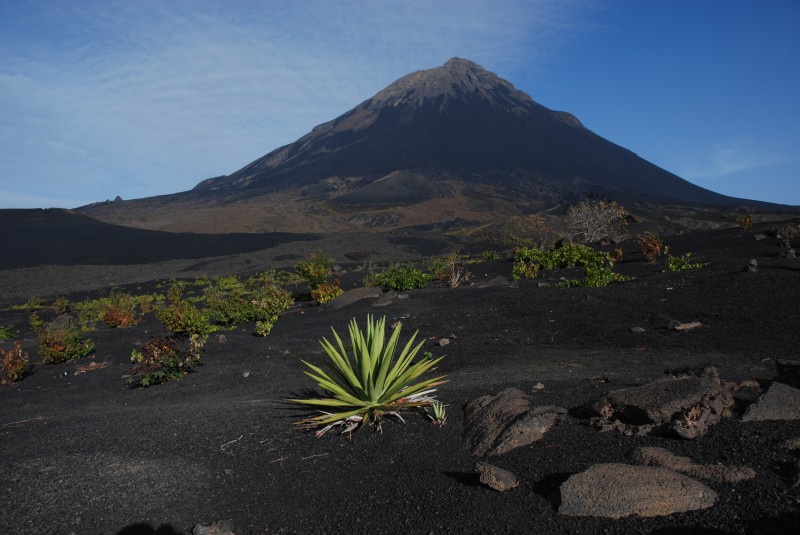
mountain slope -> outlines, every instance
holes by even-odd
[[[195,230],[205,232],[257,231],[327,231],[437,223],[460,218],[476,222],[559,209],[584,197],[610,198],[630,205],[661,206],[666,204],[724,206],[748,203],[700,188],[589,131],[570,113],[549,110],[503,79],[468,60],[453,58],[440,67],[411,73],[339,117],[318,126],[297,141],[273,151],[232,174],[203,181],[191,191],[168,196],[84,207],[82,212],[116,223],[168,230]]]
[[[233,188],[260,188],[275,190],[312,184],[330,177],[366,177],[368,182],[400,170],[433,172],[444,176],[511,187],[533,180],[546,183],[551,194],[613,192],[628,197],[646,197],[658,201],[686,201],[715,204],[729,203],[730,199],[693,185],[598,136],[582,126],[578,119],[568,113],[552,111],[536,103],[526,93],[516,90],[511,84],[470,61],[454,58],[441,67],[409,74],[337,119],[318,126],[294,143],[277,149],[229,176],[198,185],[199,190],[224,191]]]

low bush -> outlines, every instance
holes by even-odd
[[[617,240],[623,233],[628,221],[628,214],[624,207],[614,202],[596,201],[586,200],[570,207],[567,216],[567,222],[573,238],[588,243],[594,243],[604,239]]]
[[[485,262],[497,260],[501,259],[503,257],[496,251],[492,250],[483,251],[480,255],[480,260]]]
[[[84,338],[79,328],[69,327],[57,329],[43,328],[39,330],[39,353],[42,360],[45,364],[55,364],[78,359],[88,355],[94,350],[94,344],[92,339]]]
[[[110,327],[130,327],[138,324],[141,318],[137,311],[137,299],[129,293],[125,293],[112,291],[110,296],[102,301],[102,316],[101,321],[106,325]]]
[[[470,278],[471,274],[464,266],[464,257],[455,253],[451,253],[446,256],[434,259],[430,264],[429,273],[433,280],[439,281],[446,284],[452,288],[456,288],[465,282]]]
[[[164,307],[155,311],[156,317],[163,326],[172,336],[185,337],[196,335],[203,337],[217,330],[206,313],[198,308],[193,302],[183,297],[183,291],[186,285],[181,282],[175,282],[169,289],[167,295],[168,301]]]
[[[174,336],[182,337],[186,337],[194,335],[205,336],[216,330],[215,326],[210,322],[208,317],[191,302],[185,300],[181,300],[156,311],[156,317],[168,332]]]
[[[128,384],[134,387],[146,387],[178,379],[193,370],[199,361],[201,352],[205,339],[197,335],[186,337],[158,337],[150,338],[141,348],[133,350],[131,357],[133,365],[128,380]]]
[[[631,278],[612,271],[615,262],[613,257],[607,252],[599,251],[587,246],[578,244],[566,244],[558,249],[545,249],[537,247],[532,248],[522,247],[515,250],[512,277],[516,280],[523,278],[536,278],[541,270],[552,271],[558,269],[574,267],[583,267],[586,276],[582,279],[570,279],[551,285],[558,287],[565,287],[584,286],[597,287],[604,286],[612,282],[620,282],[631,280]]]
[[[637,241],[645,258],[651,263],[656,263],[658,257],[663,253],[663,242],[659,235],[648,231],[638,238]]]
[[[376,321],[368,315],[365,334],[359,327],[355,319],[350,322],[349,330],[352,354],[348,354],[338,334],[332,329],[336,345],[324,339],[320,342],[331,361],[330,373],[304,361],[310,370],[305,373],[317,382],[319,387],[330,393],[330,397],[290,400],[294,402],[323,408],[320,414],[297,423],[305,428],[318,429],[318,437],[334,427],[341,426],[344,433],[351,432],[366,423],[376,424],[379,428],[381,416],[388,415],[400,417],[399,410],[431,405],[435,400],[431,395],[437,386],[445,382],[443,376],[416,382],[423,374],[432,369],[442,358],[433,359],[428,357],[413,362],[424,342],[414,345],[417,333],[412,336],[395,360],[395,354],[401,331],[401,324],[395,328],[387,342],[385,338],[385,317]]]
[[[10,327],[8,327],[2,326],[4,327],[0,327],[0,339],[7,340],[11,340],[14,336],[12,331]]]
[[[423,288],[427,286],[432,282],[433,278],[431,274],[423,272],[409,264],[391,264],[387,269],[382,272],[371,273],[366,277],[364,281],[366,285],[380,287],[397,291],[404,291]]]
[[[16,343],[13,348],[6,350],[0,349],[0,356],[2,363],[0,366],[0,384],[6,385],[14,383],[22,378],[29,361],[28,355],[22,349],[20,343]]]
[[[300,262],[294,267],[299,276],[308,283],[312,298],[320,303],[324,303],[334,299],[343,293],[338,280],[331,281],[335,264],[334,259],[319,252],[311,255],[310,260]]]
[[[339,280],[336,280],[330,283],[326,282],[319,285],[311,290],[311,297],[316,301],[320,303],[325,303],[334,299],[344,293],[340,286]]]
[[[754,219],[752,214],[747,214],[743,216],[739,216],[736,218],[737,224],[744,230],[750,230],[754,223]]]
[[[708,263],[700,262],[692,262],[692,253],[688,252],[681,256],[674,256],[669,253],[669,249],[668,247],[663,251],[667,256],[665,263],[666,270],[674,272],[702,268],[708,265]]]
[[[256,323],[256,334],[266,337],[280,313],[290,307],[294,302],[290,293],[277,286],[273,277],[268,272],[250,277],[244,282],[234,276],[219,280],[205,288],[204,293],[207,315],[216,321],[226,325],[252,321]]]
[[[65,297],[59,297],[54,300],[53,307],[55,311],[58,315],[70,313],[72,310],[72,305],[70,301]]]

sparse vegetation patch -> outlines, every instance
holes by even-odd
[[[307,261],[301,261],[295,267],[296,272],[308,283],[312,298],[320,303],[324,303],[336,298],[343,293],[338,280],[332,280],[333,270],[336,260],[319,252],[311,254],[311,258]]]
[[[193,370],[194,366],[199,362],[201,350],[205,341],[201,336],[192,335],[188,337],[155,337],[148,340],[141,348],[133,350],[131,357],[133,365],[128,382],[131,386],[146,387],[178,379]]]
[[[88,355],[94,350],[94,342],[90,339],[84,337],[79,329],[71,326],[57,329],[49,328],[44,328],[39,331],[39,353],[42,360],[46,364],[56,364],[78,359]]]
[[[604,286],[612,282],[621,282],[632,278],[612,271],[615,261],[609,253],[596,250],[584,245],[576,244],[566,244],[562,247],[555,249],[532,248],[522,247],[516,249],[514,255],[514,265],[512,269],[512,277],[516,280],[523,278],[536,278],[542,270],[551,271],[558,269],[582,266],[586,276],[582,279],[569,279],[553,285],[559,287],[587,286],[594,287]]]
[[[11,384],[21,379],[28,364],[29,360],[28,354],[23,351],[20,343],[16,343],[11,349],[6,350],[0,349],[0,384],[5,385]]]
[[[397,291],[404,291],[423,288],[429,285],[433,281],[433,276],[418,269],[410,264],[391,264],[387,269],[381,272],[370,273],[363,282],[368,286],[382,287],[386,289],[391,289]]]

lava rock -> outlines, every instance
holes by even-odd
[[[463,444],[476,456],[497,456],[539,440],[555,425],[563,419],[567,412],[564,408],[552,406],[531,407],[532,398],[519,389],[509,388],[494,396],[490,395],[480,397],[468,403],[464,408],[465,414],[463,437]]]
[[[480,475],[480,482],[485,485],[495,490],[502,492],[515,488],[520,485],[520,481],[512,472],[500,468],[485,462],[477,462],[476,469]]]
[[[750,467],[729,467],[722,465],[701,465],[694,462],[688,457],[677,456],[665,449],[656,447],[640,447],[632,451],[629,456],[632,461],[640,465],[662,467],[694,477],[706,480],[722,483],[736,483],[755,478],[756,472]]]
[[[742,418],[743,421],[786,420],[795,420],[800,419],[800,390],[779,382],[773,382],[764,394],[759,397],[756,402],[749,406]]]
[[[662,377],[640,386],[614,391],[585,407],[584,412],[597,415],[591,422],[603,430],[616,429],[631,434],[646,434],[657,428],[667,428],[682,437],[692,439],[704,435],[710,426],[719,422],[722,417],[730,415],[733,402],[730,385],[722,383],[715,368],[710,366],[702,368],[669,371]]]
[[[710,508],[716,501],[717,495],[712,489],[689,477],[662,467],[637,466],[615,463],[597,464],[581,473],[572,476],[560,486],[561,505],[558,510],[560,514],[575,516],[597,516],[617,519],[632,515],[644,517],[664,516],[675,513]]]

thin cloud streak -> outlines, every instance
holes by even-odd
[[[799,160],[797,156],[781,153],[767,151],[754,147],[751,143],[741,142],[729,143],[716,143],[701,156],[677,168],[682,170],[683,176],[695,179],[701,179],[708,183],[721,178],[745,171],[764,169]]]
[[[5,190],[4,206],[12,199],[40,199],[50,205],[54,197],[81,204],[118,195],[129,198],[187,190],[206,177],[229,173],[347,110],[409,71],[437,66],[453,55],[471,58],[494,70],[519,61],[534,70],[580,22],[579,2],[504,2],[497,7],[487,2],[403,2],[398,5],[379,2],[319,2],[288,5],[256,2],[118,3],[44,4],[29,21],[29,34],[41,26],[52,27],[53,42],[13,33],[0,42],[0,112],[5,117],[0,132],[0,179]]]

